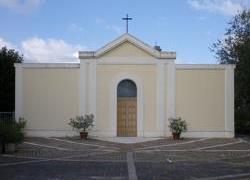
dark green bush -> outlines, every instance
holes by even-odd
[[[2,142],[7,143],[21,143],[23,141],[24,137],[24,133],[23,129],[25,128],[26,122],[23,118],[21,118],[17,121],[16,121],[13,119],[2,121],[0,121],[0,138]]]
[[[250,112],[248,111],[236,111],[235,114],[235,132],[238,134],[250,134]]]

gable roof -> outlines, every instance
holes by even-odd
[[[98,50],[96,51],[79,51],[79,58],[82,59],[97,58],[102,56],[106,53],[117,47],[123,43],[125,42],[129,42],[136,46],[137,47],[143,50],[152,56],[159,59],[174,59],[176,58],[176,54],[175,52],[163,51],[159,51],[150,46],[142,41],[133,36],[128,33],[126,33],[121,36],[107,44]]]

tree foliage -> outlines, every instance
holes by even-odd
[[[225,34],[224,39],[220,40],[213,44],[212,49],[215,53],[217,58],[221,64],[236,64],[235,75],[235,116],[236,132],[243,133],[250,133],[250,10],[244,10],[243,12],[237,15],[229,22],[229,26],[226,30]]]
[[[14,111],[15,107],[15,72],[14,63],[21,63],[23,60],[23,56],[21,55],[16,51],[12,49],[8,49],[4,47],[0,49],[0,112],[5,112]]]

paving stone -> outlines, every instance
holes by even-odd
[[[6,155],[0,155],[0,166],[2,164],[14,162],[21,162],[25,160],[25,158],[16,158],[12,156]]]
[[[48,138],[29,138],[25,139],[26,143],[19,145],[17,153],[12,157],[0,156],[0,167],[1,179],[48,179],[52,180],[67,179],[128,179],[127,151],[131,153],[135,164],[135,169],[138,179],[184,179],[203,178],[230,175],[240,175],[249,173],[250,179],[250,144],[248,141],[233,145],[221,146],[219,145],[237,142],[241,139],[212,138],[210,139],[186,139],[175,141],[171,138],[168,138],[152,141],[133,144],[126,144],[116,143],[92,139],[82,140],[77,137],[67,137],[58,139]],[[245,179],[249,176],[240,177],[236,179]]]
[[[97,162],[99,163],[93,162],[69,162],[53,161],[48,162],[44,162],[29,164],[24,164],[20,166],[15,166],[1,167],[0,170],[1,178],[6,179],[4,180],[13,179],[37,180],[44,179],[72,179],[76,180],[81,179],[97,179],[97,177],[103,177],[109,179],[127,179],[127,167],[126,163],[108,163],[110,162],[103,163]]]
[[[238,166],[228,165],[224,163],[212,162],[214,163],[202,162],[198,163],[188,162],[182,162],[169,164],[167,163],[152,163],[138,162],[140,163],[136,163],[137,174],[139,179],[147,180],[148,179],[188,179],[203,178],[208,177],[221,176],[230,174],[234,174],[249,173],[249,166],[240,167]]]

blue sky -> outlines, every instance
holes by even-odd
[[[213,53],[208,49],[218,38],[222,38],[229,21],[235,14],[245,8],[249,8],[250,4],[249,0],[177,0],[179,1],[162,0],[75,0],[0,0],[0,19],[1,23],[0,34],[0,46],[8,45],[7,47],[17,49],[24,54],[26,61],[41,62],[57,62],[76,61],[76,52],[79,50],[95,50],[99,48],[121,35],[125,32],[125,22],[120,19],[128,13],[133,19],[129,24],[129,33],[135,36],[146,43],[153,46],[157,43],[164,50],[177,51],[177,63],[217,63]]]

